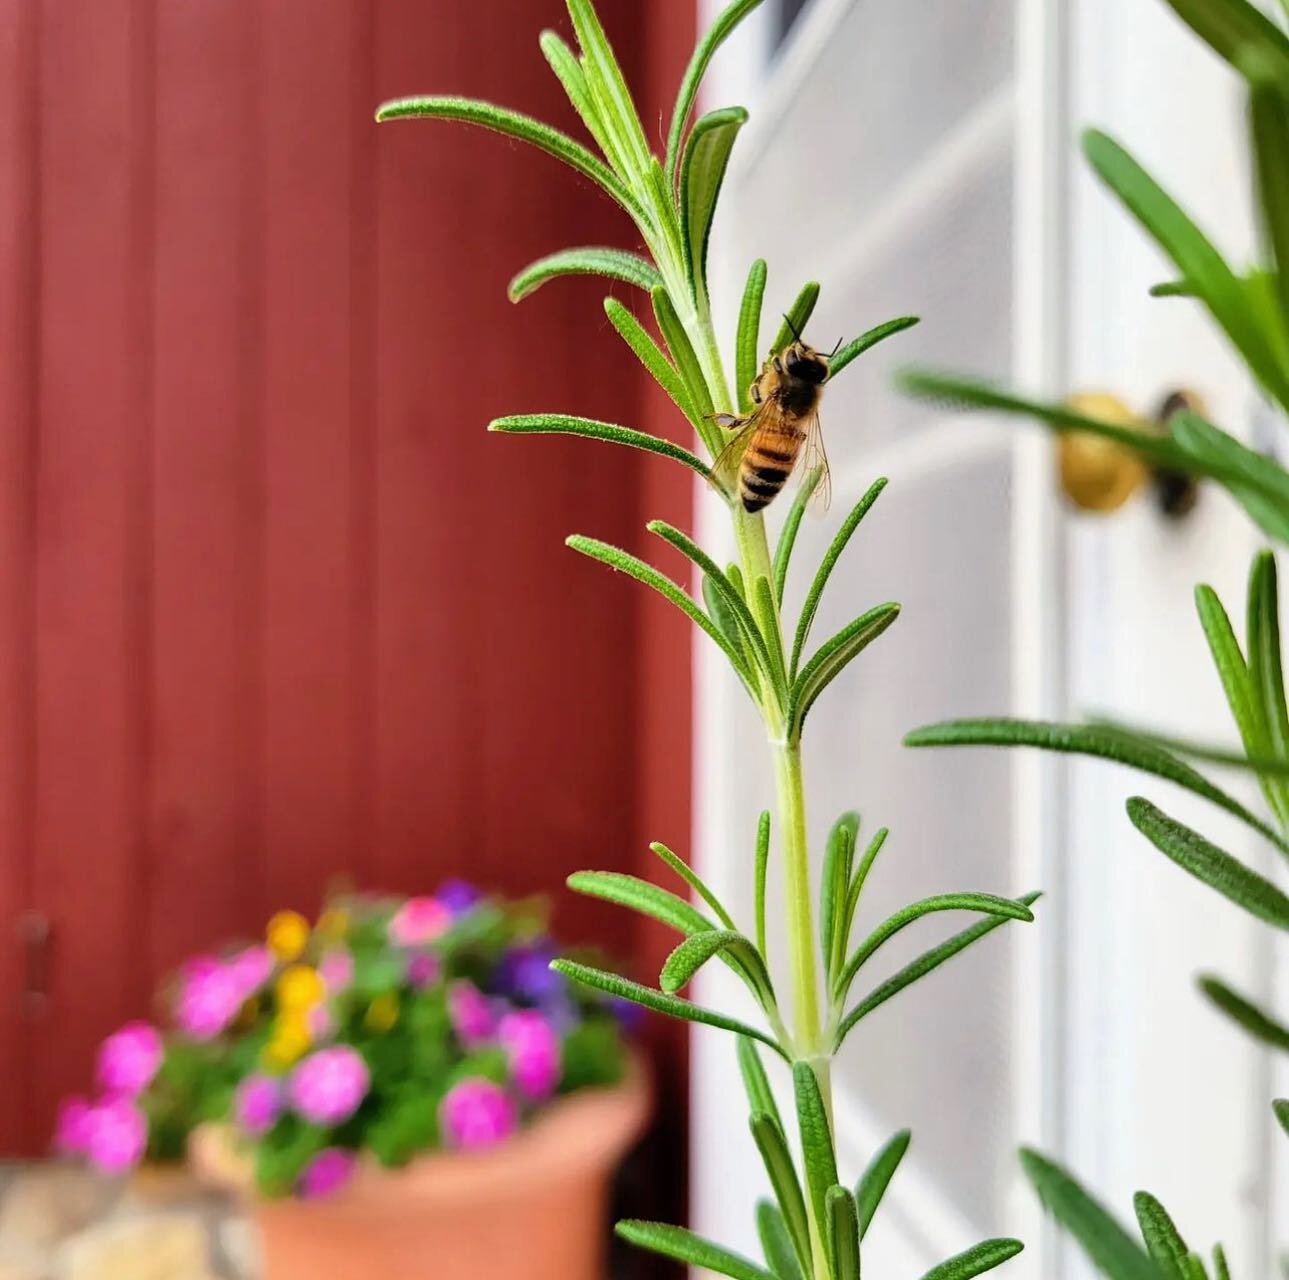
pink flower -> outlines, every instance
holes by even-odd
[[[210,1039],[222,1032],[236,1016],[244,999],[243,990],[232,969],[213,957],[203,956],[190,960],[184,968],[183,981],[175,1012],[176,1020],[180,1028],[197,1040]]]
[[[247,1077],[240,1083],[234,1096],[233,1106],[236,1122],[247,1135],[259,1137],[272,1128],[282,1111],[282,1090],[280,1082],[272,1077],[260,1074],[255,1074]]]
[[[365,1097],[370,1083],[370,1073],[361,1055],[350,1046],[338,1045],[315,1052],[298,1065],[290,1078],[288,1090],[293,1108],[309,1122],[323,1126],[333,1126],[341,1123],[351,1116]]]
[[[335,1019],[329,1007],[324,1002],[309,1009],[306,1016],[308,1028],[314,1042],[322,1041],[331,1037],[335,1029]]]
[[[255,994],[267,981],[273,969],[273,958],[267,947],[260,945],[245,947],[230,958],[227,966],[233,981],[237,986],[243,999]]]
[[[517,1127],[517,1113],[512,1099],[501,1087],[484,1078],[468,1078],[453,1086],[440,1103],[440,1123],[447,1145],[463,1149],[486,1147],[502,1141],[514,1133]]]
[[[54,1146],[61,1153],[71,1155],[84,1155],[88,1148],[93,1119],[93,1107],[83,1096],[72,1096],[59,1103],[55,1129]]]
[[[495,1026],[492,1011],[487,1000],[479,990],[468,980],[458,980],[451,984],[447,993],[448,1012],[457,1037],[467,1049],[473,1049],[486,1042],[494,1035]]]
[[[447,931],[453,920],[451,912],[435,898],[423,896],[409,899],[400,907],[391,920],[388,929],[388,936],[393,943],[400,946],[415,946],[434,941]]]
[[[515,1084],[528,1099],[536,1101],[548,1097],[558,1084],[561,1071],[561,1047],[559,1039],[543,1015],[535,1010],[517,1010],[503,1016],[498,1027],[498,1038],[505,1051]]]
[[[105,1093],[112,1096],[134,1097],[150,1084],[160,1067],[164,1052],[161,1038],[156,1029],[146,1022],[135,1021],[125,1025],[106,1039],[99,1050],[96,1072],[98,1083]]]
[[[441,965],[437,956],[428,952],[415,952],[409,956],[407,967],[407,981],[413,988],[422,989],[433,984],[440,977]]]
[[[101,1103],[93,1108],[88,1119],[86,1154],[99,1169],[110,1174],[123,1173],[141,1160],[146,1150],[148,1133],[145,1118],[130,1098],[115,1098]]]
[[[344,950],[334,950],[325,955],[317,968],[329,994],[338,994],[352,983],[354,971],[354,962],[351,954]]]
[[[323,1150],[306,1166],[300,1176],[297,1188],[299,1194],[306,1198],[315,1198],[327,1195],[335,1191],[347,1181],[354,1171],[356,1160],[354,1152],[334,1147]]]

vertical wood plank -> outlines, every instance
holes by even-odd
[[[17,1151],[22,1144],[22,1118],[29,1107],[29,1082],[24,1061],[25,1020],[22,999],[25,965],[17,927],[30,896],[31,806],[34,759],[33,534],[37,414],[35,381],[37,304],[36,231],[38,217],[36,71],[39,9],[21,0],[0,2],[0,351],[6,353],[0,363],[0,707],[5,708],[0,718],[0,1151]]]
[[[123,0],[60,0],[41,5],[40,444],[36,482],[37,542],[35,613],[40,650],[34,687],[37,729],[34,828],[34,903],[50,914],[55,928],[51,1011],[31,1040],[32,1098],[30,1143],[50,1116],[58,1094],[84,1087],[95,1041],[114,1024],[144,1006],[144,936],[138,927],[143,882],[142,807],[145,762],[144,687],[140,643],[146,625],[147,501],[143,462],[147,446],[147,298],[151,275],[147,245],[149,142],[146,120],[151,89],[150,8]]]
[[[258,351],[259,210],[254,132],[258,124],[255,3],[240,0],[229,4],[158,5],[157,168],[156,438],[154,460],[156,500],[154,690],[155,778],[152,810],[153,874],[153,970],[157,975],[189,953],[255,927],[258,917],[255,795],[259,759],[258,698]]]
[[[263,884],[269,903],[311,909],[330,880],[356,878],[363,864],[354,840],[353,753],[359,746],[352,688],[352,613],[358,602],[353,555],[356,486],[367,477],[353,472],[353,411],[367,412],[353,397],[351,205],[354,81],[364,77],[365,5],[333,4],[322,19],[313,0],[271,0],[261,6],[263,30],[262,85],[274,108],[264,115],[261,167],[264,174],[264,327],[262,419],[265,424],[264,629],[264,829]],[[374,124],[361,136],[361,146],[374,147]],[[370,122],[372,104],[366,104],[361,119]]]

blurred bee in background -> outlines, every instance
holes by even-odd
[[[713,471],[715,484],[728,495],[736,493],[748,513],[760,512],[778,495],[803,455],[807,474],[816,469],[821,473],[810,504],[822,512],[829,504],[831,491],[829,471],[819,419],[819,407],[832,353],[825,355],[806,344],[793,330],[795,340],[782,351],[771,355],[750,389],[752,412],[742,417],[724,414],[714,415],[719,426],[736,431],[717,459]]]

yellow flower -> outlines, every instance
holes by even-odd
[[[305,1016],[288,1013],[278,1018],[264,1052],[264,1059],[267,1067],[288,1068],[305,1053],[310,1046],[312,1039]]]
[[[391,993],[384,993],[373,998],[364,1017],[364,1028],[378,1034],[382,1034],[391,1030],[398,1020],[399,1014],[399,999]]]
[[[276,981],[276,993],[279,1004],[285,1011],[306,1011],[321,1001],[325,994],[325,985],[318,971],[307,964],[293,964],[284,970]]]
[[[338,941],[344,938],[347,933],[350,921],[349,911],[342,907],[330,907],[323,911],[319,917],[315,927],[315,931],[329,941]]]
[[[310,931],[308,921],[299,912],[283,911],[274,915],[268,923],[266,930],[266,941],[271,952],[279,961],[291,961],[299,958],[307,943]]]

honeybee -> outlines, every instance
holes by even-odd
[[[817,468],[821,474],[810,503],[819,510],[827,510],[831,491],[829,471],[818,413],[824,384],[829,376],[829,356],[816,350],[797,337],[783,351],[772,354],[750,388],[751,412],[743,418],[725,414],[714,415],[719,426],[737,431],[716,460],[713,473],[717,484],[727,494],[736,493],[749,514],[761,511],[777,496],[804,454],[807,473]]]

